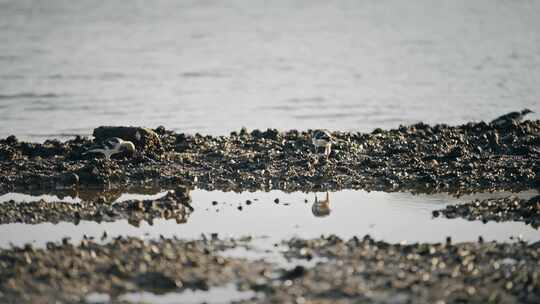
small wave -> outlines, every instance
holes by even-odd
[[[378,118],[370,119],[369,121],[375,124],[378,123],[384,123],[395,122],[399,122],[403,120],[402,118],[393,117],[390,117],[386,118]],[[365,122],[365,120],[362,120],[362,122]]]
[[[188,78],[201,78],[205,77],[214,78],[220,78],[227,77],[227,75],[222,72],[216,71],[188,71],[190,72],[185,72],[181,74],[181,77]]]
[[[124,116],[128,113],[126,111],[118,110],[106,109],[108,110],[98,111],[96,113],[104,116],[113,117],[126,117]]]
[[[118,72],[106,72],[99,75],[99,77],[100,80],[105,80],[118,79],[125,78],[126,76],[125,74]]]
[[[14,99],[33,98],[57,98],[62,96],[52,93],[39,94],[33,93],[20,93],[16,94],[0,94],[0,99]]]
[[[274,106],[265,106],[259,107],[260,110],[264,110],[281,111],[293,111],[301,109],[301,108],[293,106],[283,105],[276,105]]]
[[[194,33],[190,35],[190,38],[193,39],[203,39],[211,36],[210,34],[206,33]]]
[[[287,99],[288,102],[301,103],[321,103],[325,102],[325,98],[321,97],[308,97],[306,98],[293,98]]]
[[[293,117],[297,119],[303,120],[304,119],[317,119],[328,118],[326,119],[335,118],[342,118],[359,116],[359,114],[357,113],[322,113],[320,114],[310,114],[294,115]]]
[[[54,111],[60,109],[60,107],[55,105],[45,104],[43,105],[39,105],[29,106],[24,108],[24,111],[33,112],[49,112]]]
[[[7,74],[5,75],[0,75],[0,79],[9,80],[20,79],[24,79],[25,77],[21,75]]]
[[[96,78],[95,76],[87,75],[79,75],[77,74],[73,75],[57,74],[54,74],[50,75],[44,76],[44,78],[51,79],[59,79],[78,80],[92,80]]]
[[[0,61],[9,61],[9,62],[18,60],[19,58],[20,60],[20,56],[14,55],[0,55]]]
[[[105,72],[98,74],[94,75],[76,74],[53,74],[45,76],[45,78],[52,79],[58,79],[79,80],[106,80],[121,79],[126,77],[126,75],[122,73],[116,72]]]
[[[427,46],[434,45],[436,42],[432,40],[422,39],[412,39],[410,40],[402,40],[400,43],[404,45],[410,45],[423,46]]]

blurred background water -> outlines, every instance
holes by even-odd
[[[321,1],[311,0],[165,1],[120,1],[0,0],[0,138],[15,133],[19,138],[40,141],[46,138],[65,138],[74,134],[88,135],[97,125],[132,125],[154,127],[161,125],[180,132],[222,134],[245,127],[249,129],[273,127],[281,129],[329,128],[335,130],[369,131],[377,127],[388,128],[420,121],[453,124],[491,119],[508,111],[529,107],[538,112],[540,103],[540,1],[476,0],[435,1],[431,0],[403,1],[381,0]]]

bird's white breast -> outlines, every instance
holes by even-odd
[[[329,143],[329,141],[325,139],[313,139],[312,141],[313,145],[320,147],[324,147],[328,145]]]

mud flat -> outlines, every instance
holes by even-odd
[[[332,132],[336,139],[329,159],[313,150],[310,132],[293,130],[282,132],[272,129],[234,132],[227,136],[218,137],[175,133],[161,127],[154,130],[122,127],[98,128],[94,131],[95,140],[80,137],[64,142],[50,140],[41,144],[19,142],[14,135],[0,141],[0,192],[45,189],[94,188],[126,187],[157,184],[162,186],[182,184],[209,190],[217,189],[226,191],[257,190],[311,191],[351,189],[402,191],[469,193],[481,191],[530,189],[539,186],[540,121],[525,121],[501,126],[496,126],[482,122],[455,126],[418,124],[387,131],[378,128],[371,133]],[[134,142],[138,151],[131,157],[120,155],[110,162],[84,153],[94,143],[112,135],[121,136]]]
[[[287,254],[300,258],[327,257],[327,261],[319,263],[312,268],[298,268],[288,276],[289,282],[271,286],[268,301],[276,303],[286,302],[349,303],[365,302],[371,303],[537,303],[540,299],[540,267],[538,263],[540,252],[540,244],[515,243],[511,244],[489,243],[469,243],[451,244],[451,239],[442,244],[415,244],[409,245],[391,244],[374,240],[367,236],[362,239],[354,238],[344,241],[336,237],[332,237],[310,240],[291,240],[286,243],[291,247]]]
[[[110,204],[106,203],[104,198],[98,196],[94,200],[77,203],[64,202],[60,201],[49,202],[44,200],[25,202],[17,202],[13,200],[8,201],[1,204],[0,213],[0,224],[16,223],[35,224],[46,222],[54,223],[65,222],[79,223],[80,221],[111,222],[121,219],[125,219],[137,226],[139,222],[143,221],[152,222],[154,218],[176,219],[177,223],[182,223],[186,222],[193,209],[190,204],[189,189],[182,187],[177,187],[175,191],[171,191],[162,197],[154,200],[131,200]]]
[[[392,130],[377,129],[370,133],[333,132],[335,143],[329,158],[314,150],[310,131],[245,130],[218,137],[175,133],[160,127],[154,130],[135,127],[100,127],[95,129],[93,139],[79,137],[63,142],[51,140],[40,143],[19,142],[14,135],[0,141],[0,194],[15,197],[25,194],[58,193],[59,201],[35,200],[24,201],[6,200],[0,204],[0,232],[6,233],[4,240],[20,240],[22,231],[48,231],[82,222],[83,233],[109,222],[112,229],[119,229],[127,220],[141,236],[138,223],[142,221],[185,233],[178,238],[111,237],[104,233],[101,239],[83,236],[72,244],[68,236],[72,231],[61,231],[63,237],[42,245],[3,246],[0,250],[0,303],[38,303],[45,302],[78,303],[93,302],[105,295],[101,302],[129,303],[133,293],[147,292],[155,296],[233,286],[236,291],[250,295],[233,301],[251,303],[489,303],[540,303],[540,244],[518,241],[507,243],[487,242],[480,236],[476,242],[453,243],[451,237],[440,243],[395,243],[376,240],[368,236],[343,240],[336,236],[313,238],[282,237],[272,252],[289,261],[287,265],[226,254],[229,249],[241,248],[250,253],[250,239],[218,238],[226,227],[209,237],[200,237],[201,231],[216,227],[209,222],[232,212],[256,215],[247,227],[240,225],[242,233],[258,234],[253,225],[263,225],[276,235],[292,228],[275,226],[289,222],[279,217],[292,216],[297,222],[301,211],[304,226],[325,231],[336,221],[360,229],[372,229],[373,216],[354,216],[371,210],[363,193],[358,201],[330,204],[328,191],[349,190],[425,193],[444,193],[459,196],[469,193],[486,192],[494,196],[460,204],[417,209],[416,219],[425,217],[423,229],[434,229],[444,219],[431,219],[431,215],[485,221],[520,221],[526,223],[493,223],[507,228],[491,234],[508,236],[521,229],[534,237],[539,223],[540,206],[535,192],[540,186],[540,121],[511,122],[503,124],[471,123],[459,126],[417,124]],[[133,141],[137,150],[133,155],[121,154],[107,160],[85,153],[94,144],[114,136]],[[230,196],[235,203],[208,194],[214,190],[222,196],[239,192],[281,190],[300,203],[272,197],[261,200],[245,196]],[[330,221],[330,210],[322,214],[309,205],[306,192],[326,192],[326,199],[314,200],[313,206],[334,206],[341,218]],[[118,197],[131,189],[143,189],[151,194],[161,193],[153,198],[117,201]],[[496,197],[492,191],[515,191],[528,190],[525,198],[516,196]],[[191,205],[192,189],[213,200]],[[380,225],[387,225],[391,209],[378,216]],[[317,216],[318,222],[304,218],[307,213]],[[76,202],[61,197],[78,194]],[[404,220],[402,210],[398,215],[408,226],[412,216]],[[364,235],[367,230],[355,230],[353,235]],[[390,229],[406,229],[394,222]],[[189,226],[188,219],[195,219],[196,225]],[[204,211],[191,215],[194,208]],[[357,224],[361,217],[366,227]],[[279,213],[268,206],[281,208]],[[271,221],[262,224],[261,217]],[[197,237],[189,239],[187,232]]]
[[[124,293],[138,291],[150,291],[158,294],[173,291],[181,291],[186,289],[207,290],[213,286],[224,285],[231,282],[250,285],[257,284],[255,279],[264,279],[270,270],[269,265],[260,261],[256,263],[241,259],[222,257],[217,252],[238,246],[238,242],[231,240],[210,240],[184,241],[172,239],[164,239],[156,241],[145,241],[134,238],[118,238],[103,246],[86,240],[76,247],[65,240],[60,244],[48,243],[46,249],[36,249],[28,245],[23,248],[13,248],[0,251],[0,300],[4,303],[48,303],[52,302],[75,303],[85,302],[86,296],[93,293],[101,293],[110,295],[114,298]]]
[[[192,289],[207,290],[215,286],[234,284],[239,291],[252,290],[256,295],[245,303],[398,303],[460,303],[467,302],[490,303],[537,303],[540,299],[540,245],[519,242],[508,244],[482,242],[453,244],[448,239],[446,243],[402,245],[376,241],[367,236],[346,241],[330,236],[312,240],[292,239],[285,242],[289,249],[282,254],[291,259],[303,259],[326,258],[309,267],[300,265],[286,268],[264,262],[224,256],[220,254],[223,250],[245,245],[245,241],[206,239],[191,241],[168,239],[148,241],[132,238],[114,240],[104,245],[87,240],[76,246],[65,241],[61,244],[48,244],[46,249],[39,249],[29,246],[0,250],[0,298],[3,303],[40,302],[55,300],[68,303],[82,303],[91,294],[107,294],[114,300],[129,292],[151,291],[158,294]]]

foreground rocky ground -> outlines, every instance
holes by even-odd
[[[540,244],[530,244],[464,243],[452,245],[450,239],[444,244],[419,244],[407,245],[391,244],[376,241],[368,237],[344,241],[336,237],[329,237],[312,240],[291,240],[286,243],[291,247],[287,254],[300,258],[325,257],[329,260],[318,264],[314,268],[297,271],[299,275],[290,279],[291,283],[285,283],[273,289],[266,301],[278,303],[298,301],[299,296],[305,302],[327,303],[486,303],[538,303],[540,299],[540,267],[538,260],[540,253]]]
[[[49,243],[46,250],[29,247],[0,250],[0,302],[5,303],[74,303],[86,302],[85,296],[93,292],[108,294],[114,298],[123,293],[143,290],[160,293],[186,289],[207,290],[211,287],[233,282],[245,284],[253,284],[252,279],[263,277],[269,270],[269,265],[262,262],[256,263],[241,259],[227,258],[218,255],[219,251],[238,246],[236,241],[183,241],[171,239],[147,242],[134,238],[116,239],[105,245],[101,245],[85,240],[78,246],[71,245],[67,240],[60,244]]]
[[[29,247],[0,250],[0,300],[4,303],[43,303],[58,301],[66,303],[86,302],[86,295],[97,292],[110,295],[115,302],[123,293],[136,291],[169,292],[191,289],[203,290],[232,283],[239,289],[256,291],[257,295],[245,303],[461,303],[465,302],[484,303],[538,303],[540,299],[540,244],[461,243],[427,244],[400,245],[376,241],[367,236],[361,239],[354,238],[347,241],[331,236],[310,240],[293,239],[285,242],[289,249],[282,254],[294,260],[326,257],[311,267],[299,266],[287,268],[261,261],[252,261],[239,258],[223,257],[220,252],[226,249],[244,246],[246,241],[207,239],[192,241],[165,239],[157,241],[144,241],[137,239],[116,239],[104,245],[86,241],[76,246],[65,241],[61,244],[48,244],[46,250]]]

